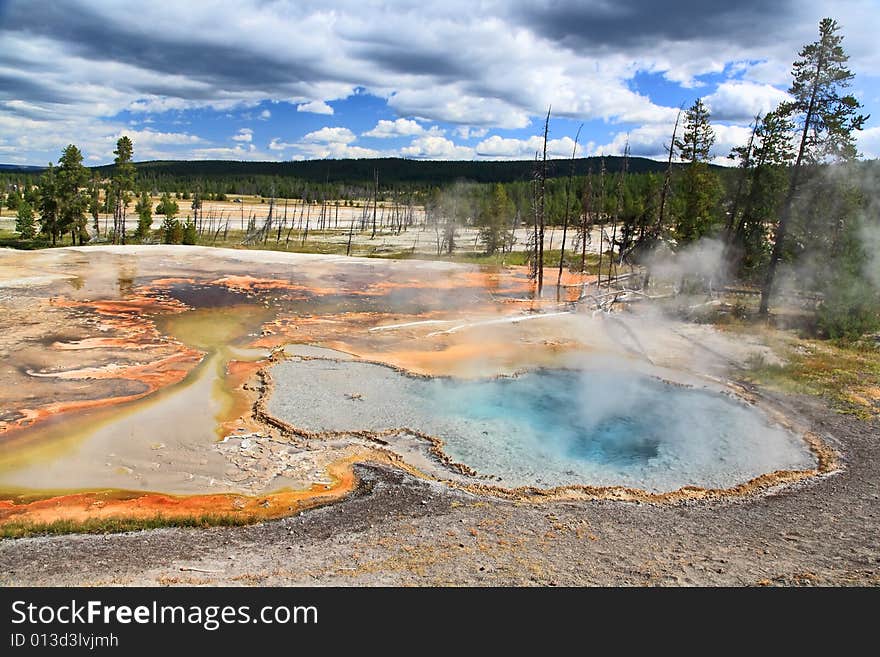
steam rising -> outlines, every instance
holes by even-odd
[[[720,286],[727,282],[729,276],[724,257],[725,245],[720,239],[704,238],[673,253],[668,247],[659,247],[650,254],[645,263],[655,281],[668,283],[679,286],[684,281],[698,281],[711,288]]]
[[[815,465],[809,451],[797,437],[773,425],[755,408],[717,393],[675,386],[635,372],[625,363],[585,361],[579,370],[537,370],[512,378],[457,380],[412,378],[372,363],[311,360],[281,363],[272,371],[277,389],[268,411],[293,425],[314,431],[379,431],[406,427],[441,438],[450,457],[472,467],[505,486],[624,485],[662,493],[688,485],[725,489],[776,469],[805,469]],[[361,382],[357,395],[352,395],[354,382]]]

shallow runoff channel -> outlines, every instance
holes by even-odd
[[[206,353],[204,359],[184,380],[139,400],[119,406],[87,411],[35,428],[27,446],[5,460],[0,472],[0,489],[13,492],[46,493],[80,490],[116,489],[187,494],[236,491],[236,487],[223,479],[228,463],[221,453],[212,447],[219,437],[220,423],[237,416],[236,401],[224,382],[227,365],[231,359],[257,360],[264,351],[244,348],[249,333],[259,329],[268,312],[256,303],[211,308],[202,308],[156,318],[162,332]]]

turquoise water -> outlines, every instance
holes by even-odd
[[[269,405],[269,412],[303,429],[336,431],[411,428],[443,439],[447,455],[503,486],[620,485],[661,492],[689,485],[725,489],[777,469],[810,469],[816,463],[803,440],[771,422],[759,409],[721,393],[678,386],[628,370],[537,370],[516,377],[472,380],[411,378],[385,367],[368,363],[313,360],[281,363],[273,371],[277,390]]]
[[[654,380],[609,373],[591,376],[565,370],[537,372],[514,378],[458,382],[452,386],[443,381],[434,386],[433,399],[442,413],[479,424],[504,426],[508,436],[534,449],[554,449],[573,460],[627,466],[650,461],[658,456],[663,443],[672,439],[668,434],[672,428],[678,429],[678,417],[682,404],[716,406],[723,412],[731,412],[730,405],[707,394],[696,399],[693,393]]]
[[[442,432],[448,454],[480,471],[496,474],[505,484],[549,486],[572,484],[625,485],[657,491],[673,490],[682,486],[728,487],[773,470],[811,468],[815,461],[801,439],[770,423],[759,410],[723,394],[673,385],[648,376],[625,371],[589,371],[553,370],[533,372],[514,378],[458,382],[434,381],[428,396],[436,414],[457,428]]]

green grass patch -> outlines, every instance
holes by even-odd
[[[219,526],[241,526],[254,523],[258,520],[245,516],[226,514],[206,514],[192,517],[164,517],[160,515],[141,519],[115,518],[95,518],[82,521],[60,520],[49,523],[17,522],[13,521],[0,526],[0,538],[23,538],[27,537],[78,533],[83,534],[101,534],[118,533],[170,527],[203,528]]]
[[[41,235],[33,239],[22,239],[18,233],[12,230],[6,229],[0,229],[0,248],[11,248],[23,250],[31,250],[47,248],[51,246],[50,240]]]
[[[32,239],[22,239],[19,233],[13,230],[9,229],[0,228],[0,247],[11,248],[23,250],[32,250],[50,248],[52,247],[51,238],[44,235],[38,235]],[[60,247],[74,245],[72,239],[69,234],[58,239],[55,246]]]
[[[443,261],[466,264],[485,265],[526,266],[529,262],[529,254],[524,251],[515,251],[510,253],[489,255],[483,252],[465,251],[459,251],[451,255],[431,253],[412,253],[410,249],[405,251],[368,254],[372,257],[399,259],[409,259]],[[545,278],[550,272],[558,269],[560,254],[560,250],[545,251]],[[590,274],[596,274],[598,270],[598,256],[594,254],[588,254],[586,260],[586,272]],[[579,268],[580,262],[580,257],[574,257],[567,251],[566,266]],[[603,272],[607,272],[607,259],[603,265]]]
[[[754,359],[749,365],[747,380],[785,392],[821,396],[831,401],[835,410],[867,420],[880,414],[880,349],[871,342],[844,343],[831,341],[795,340],[787,349],[785,365],[768,364],[761,359]]]

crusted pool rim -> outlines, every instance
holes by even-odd
[[[453,460],[445,450],[445,443],[441,438],[407,427],[378,430],[312,431],[293,425],[269,413],[267,407],[274,390],[274,381],[270,370],[280,362],[292,359],[341,361],[333,358],[300,355],[290,356],[281,348],[273,351],[263,366],[255,371],[257,396],[252,406],[252,416],[257,423],[273,428],[283,435],[318,441],[350,436],[369,441],[377,457],[375,461],[388,463],[422,479],[438,482],[470,493],[514,501],[539,503],[556,501],[601,500],[665,505],[745,499],[769,495],[796,485],[819,480],[843,470],[841,454],[817,434],[803,427],[754,389],[750,390],[733,381],[713,381],[719,391],[759,408],[779,424],[802,440],[816,461],[816,467],[800,470],[777,470],[762,474],[734,486],[725,488],[707,488],[688,484],[672,491],[654,492],[630,486],[600,486],[585,484],[571,484],[545,488],[534,486],[507,487],[479,482],[463,481],[460,477],[477,477],[481,474],[470,466]],[[405,457],[390,448],[386,437],[407,434],[426,441],[431,459],[453,476],[445,478],[428,473],[406,461]],[[361,358],[354,354],[345,354],[354,357],[351,361],[385,367],[407,377],[418,379],[454,378],[413,372],[391,363]],[[665,383],[678,386],[694,387],[690,384],[654,376]],[[374,459],[365,459],[360,463],[368,463]],[[528,367],[512,376],[526,372]]]

